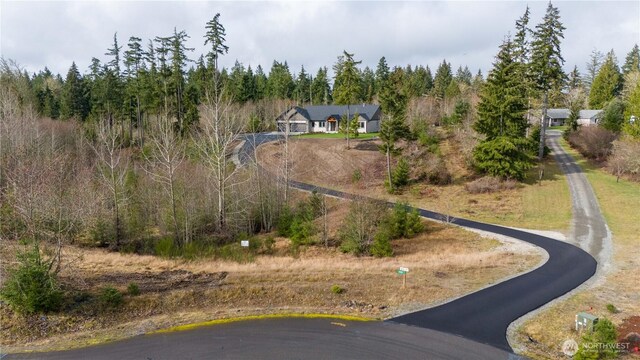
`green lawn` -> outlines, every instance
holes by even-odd
[[[556,130],[565,131],[567,129],[567,125],[564,125],[560,126],[551,126],[550,125],[549,130]]]
[[[640,183],[636,183],[622,179],[617,183],[616,177],[599,168],[576,151],[563,139],[561,139],[561,146],[570,154],[571,154],[584,171],[596,194],[599,204],[607,222],[614,236],[614,241],[624,244],[630,244],[637,240],[637,234],[640,233],[640,223],[638,220],[638,210],[640,207]]]
[[[301,138],[311,138],[332,139],[345,139],[345,134],[339,133],[312,133],[308,134],[296,135]],[[360,133],[355,139],[370,139],[378,136],[380,134],[376,132],[377,133]],[[352,139],[354,139],[352,134]]]

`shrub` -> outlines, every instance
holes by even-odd
[[[351,180],[355,183],[359,182],[362,178],[362,173],[360,169],[355,169],[352,174]]]
[[[491,193],[504,190],[508,190],[513,189],[517,187],[517,182],[512,180],[508,180],[504,181],[498,178],[489,176],[485,176],[475,180],[469,183],[465,184],[465,188],[468,192],[472,194],[487,193]]]
[[[589,332],[584,336],[576,354],[574,355],[574,359],[579,360],[602,359],[611,359],[616,357],[617,351],[617,332],[615,326],[611,321],[605,318],[601,318],[594,326],[593,332]]]
[[[408,162],[402,157],[398,162],[398,163],[391,176],[392,182],[394,187],[399,188],[407,185],[409,181],[409,176],[410,170]]]
[[[404,237],[409,238],[425,230],[417,209],[411,209],[407,203],[396,203],[391,213],[385,221],[385,228],[388,228],[390,238],[393,239]]]
[[[167,258],[175,256],[176,252],[174,241],[172,237],[164,237],[157,241],[154,248],[154,253],[158,256]]]
[[[103,308],[116,308],[123,304],[123,296],[121,292],[111,286],[106,286],[101,289],[99,295],[98,299]]]
[[[293,222],[294,218],[294,214],[289,207],[285,205],[281,211],[279,215],[276,228],[277,228],[277,232],[279,236],[290,237],[291,226]]]
[[[333,285],[331,288],[331,292],[335,294],[341,294],[345,292],[345,289],[338,285]]]
[[[640,141],[628,139],[617,140],[612,143],[612,151],[607,163],[607,167],[613,174],[617,176],[618,180],[621,176],[626,175],[634,179],[640,178]]]
[[[317,231],[313,221],[302,216],[296,216],[291,227],[290,234],[291,232],[290,238],[293,246],[296,247],[300,245],[307,245],[313,243],[313,236]]]
[[[581,153],[585,157],[598,160],[604,160],[611,152],[613,142],[616,138],[616,134],[598,126],[590,126],[588,127],[582,127],[577,131],[571,133],[568,137],[569,143]]]
[[[378,257],[389,257],[393,256],[393,250],[390,242],[391,238],[388,229],[379,229],[375,236],[372,244],[370,250],[371,255]]]
[[[33,313],[54,311],[59,309],[62,301],[62,292],[59,288],[55,275],[49,271],[49,262],[41,257],[40,251],[38,246],[34,245],[32,249],[22,252],[17,252],[18,268],[8,271],[6,283],[0,292],[0,296],[15,310],[20,313],[29,314]]]
[[[262,251],[267,254],[272,254],[274,249],[275,243],[276,242],[273,236],[269,235],[262,241]]]
[[[609,312],[613,314],[617,313],[619,312],[615,305],[611,304],[607,304],[606,307]]]
[[[132,282],[128,284],[127,290],[128,294],[132,296],[137,296],[141,294],[139,286],[135,283]]]

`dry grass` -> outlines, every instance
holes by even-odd
[[[613,252],[612,269],[592,287],[588,288],[542,312],[525,323],[519,330],[521,342],[528,344],[531,357],[542,358],[555,358],[564,340],[568,338],[580,339],[573,330],[574,317],[577,312],[587,311],[601,317],[608,317],[618,326],[624,319],[640,314],[640,283],[637,278],[640,271],[640,257],[638,235],[640,231],[640,223],[638,219],[638,209],[640,209],[640,184],[622,180],[616,183],[616,177],[606,173],[571,150],[569,151],[582,167],[596,194],[601,208],[613,235]],[[621,311],[615,314],[610,313],[606,308],[606,304],[612,304]],[[526,340],[527,336],[533,338],[538,344],[532,344]],[[563,143],[564,148],[569,150],[567,144]]]
[[[141,286],[142,294],[136,297],[127,297],[124,306],[116,311],[97,311],[90,307],[77,307],[64,313],[24,319],[14,314],[5,306],[0,307],[3,323],[0,341],[10,350],[62,348],[125,337],[182,324],[245,315],[300,312],[358,315],[370,318],[384,318],[434,304],[473,291],[504,278],[531,268],[542,259],[535,249],[504,246],[498,242],[463,230],[438,223],[429,223],[427,232],[411,239],[400,239],[393,242],[396,257],[380,259],[343,254],[334,248],[314,246],[303,249],[295,256],[290,255],[288,239],[277,238],[275,255],[258,255],[254,262],[245,264],[207,259],[192,261],[165,259],[149,256],[121,254],[98,249],[67,248],[65,257],[68,261],[61,276],[65,283],[85,283],[83,288],[92,293],[107,283],[94,282],[95,278],[106,279],[115,274],[122,277],[115,286],[124,291],[129,279],[154,279],[161,274],[186,272],[199,279],[212,275],[223,275],[210,282],[200,283],[170,291],[152,291],[153,287]],[[408,287],[401,290],[401,282],[395,271],[400,266],[409,266]],[[344,202],[333,201],[332,216],[342,214],[349,205]],[[330,291],[332,285],[339,285],[347,291],[339,296]],[[4,263],[12,254],[8,251],[2,251]]]
[[[421,182],[413,184],[400,195],[389,195],[383,186],[386,173],[384,156],[378,150],[374,141],[362,141],[351,149],[346,151],[343,141],[327,139],[292,140],[293,179],[391,201],[406,201],[413,205],[453,215],[502,225],[541,230],[553,230],[565,233],[569,230],[571,215],[571,204],[569,190],[561,170],[552,158],[545,163],[545,176],[540,184],[536,183],[537,169],[532,169],[528,177],[530,180],[513,189],[505,189],[493,193],[471,194],[465,189],[464,176],[468,175],[461,164],[463,161],[446,140],[440,148],[447,159],[451,157],[452,161],[446,161],[455,173],[454,184],[445,186],[432,185]],[[282,146],[271,142],[261,147],[259,151],[259,160],[269,168],[277,168],[282,156]],[[355,183],[351,178],[356,169],[360,170],[363,178]]]

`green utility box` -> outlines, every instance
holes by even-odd
[[[585,312],[581,312],[576,315],[575,320],[575,327],[576,331],[586,330],[593,331],[593,327],[598,321],[598,317]]]

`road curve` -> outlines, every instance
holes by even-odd
[[[455,225],[485,231],[518,239],[543,248],[549,255],[548,261],[542,266],[530,272],[435,307],[393,318],[387,321],[436,330],[460,336],[508,351],[512,351],[506,337],[506,330],[513,321],[577,287],[595,274],[597,267],[597,262],[590,254],[573,245],[543,236],[515,229],[459,218],[455,218]],[[364,197],[296,181],[289,181],[292,187],[306,191],[312,191],[340,198],[364,198]],[[439,220],[446,219],[445,215],[424,209],[418,209],[420,215],[428,219]],[[273,139],[260,137],[254,141],[247,141],[246,148],[250,150],[254,143],[258,145]],[[250,151],[243,151],[248,155]],[[579,168],[572,170],[579,172]]]

